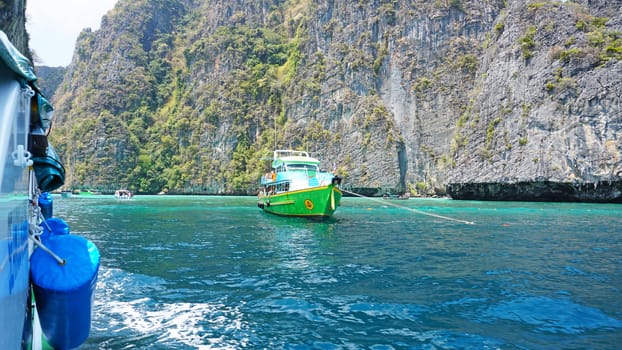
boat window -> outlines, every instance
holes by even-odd
[[[287,170],[292,171],[297,170],[316,171],[317,171],[317,166],[312,164],[287,164]]]
[[[289,191],[290,183],[288,182],[279,182],[281,183],[277,183],[277,186],[276,191],[279,192],[284,192]]]

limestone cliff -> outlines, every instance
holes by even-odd
[[[392,0],[374,1],[301,0],[207,1],[122,0],[104,17],[100,31],[82,33],[63,83],[55,95],[60,135],[55,141],[70,159],[69,172],[77,184],[106,190],[122,185],[144,192],[253,193],[272,147],[305,148],[319,157],[327,168],[336,168],[349,187],[377,192],[406,190],[423,194],[444,193],[446,188],[457,197],[462,193],[509,193],[515,184],[571,184],[578,188],[619,181],[622,175],[620,129],[622,85],[622,15],[619,1]]]
[[[495,34],[488,43],[478,73],[480,77],[469,97],[471,103],[460,118],[454,134],[455,146],[452,157],[458,165],[449,171],[450,191],[456,196],[471,198],[536,199],[594,200],[600,201],[621,200],[622,178],[622,62],[621,38],[622,28],[620,1],[587,1],[583,2],[555,1],[553,2],[511,3],[497,21]],[[509,191],[512,187],[523,190]]]
[[[25,28],[25,16],[26,0],[0,0],[0,30],[4,31],[9,39],[18,50],[32,60],[32,59],[28,44],[29,38]]]

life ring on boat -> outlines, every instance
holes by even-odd
[[[309,210],[312,210],[314,207],[314,205],[312,201],[308,199],[307,198],[304,202],[305,207]]]

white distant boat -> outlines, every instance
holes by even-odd
[[[115,191],[115,198],[120,199],[126,200],[127,199],[131,199],[133,196],[132,191],[122,189],[120,190]]]

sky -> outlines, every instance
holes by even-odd
[[[30,35],[30,47],[35,55],[35,65],[55,66],[68,66],[71,61],[78,35],[84,28],[99,29],[102,16],[114,7],[117,0],[27,0],[26,19],[27,30]]]

